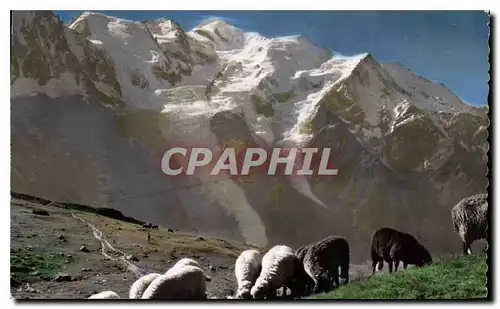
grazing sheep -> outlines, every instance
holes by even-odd
[[[397,271],[400,261],[402,261],[405,269],[409,263],[419,267],[428,264],[432,264],[432,258],[428,250],[411,235],[394,229],[385,227],[379,229],[373,234],[371,247],[371,251],[373,274],[375,274],[375,268],[378,262],[379,264],[378,268],[380,271],[383,267],[383,261],[387,262],[389,266],[389,272],[392,273],[393,265],[393,261],[395,264],[395,271]]]
[[[471,253],[470,247],[474,241],[482,239],[488,240],[488,202],[487,200],[488,194],[477,194],[472,196],[464,198],[454,206],[451,212],[452,220],[454,225],[454,229],[459,235],[462,241],[462,252],[466,255]]]
[[[332,281],[335,286],[340,286],[339,277],[343,278],[346,284],[349,280],[348,270],[349,272],[350,251],[348,243],[344,238],[336,236],[330,236],[308,246],[308,248],[303,259],[303,266],[305,271],[314,282],[313,293],[326,292],[330,290],[332,286]],[[310,288],[308,287],[306,292],[310,292]]]
[[[237,281],[238,287],[235,298],[238,299],[250,299],[251,297],[250,291],[256,280],[259,276],[262,267],[261,262],[262,257],[260,252],[254,249],[250,249],[242,252],[237,259],[235,263],[235,276]]]
[[[166,274],[167,274],[172,271],[176,271],[177,268],[185,266],[193,266],[201,268],[201,267],[198,262],[190,258],[182,258],[174,264],[174,266],[167,271]],[[205,281],[211,281],[211,277],[204,274],[205,278]]]
[[[120,299],[119,295],[116,293],[112,291],[104,291],[97,294],[92,295],[87,299]]]
[[[129,297],[130,299],[134,299],[141,298],[144,292],[147,288],[157,277],[161,275],[162,274],[156,273],[152,273],[145,275],[140,278],[134,282],[130,289],[129,293]]]
[[[263,256],[261,265],[262,265],[260,274],[251,290],[251,294],[254,299],[261,299],[265,297],[266,299],[276,298],[276,290],[283,286],[283,294],[285,297],[287,287],[292,290],[292,297],[295,293],[294,282],[294,277],[298,263],[300,264],[297,258],[290,247],[283,245],[277,245],[272,248]]]
[[[157,277],[148,287],[142,295],[142,299],[155,299],[178,300],[199,300],[207,298],[206,291],[206,278],[201,268],[190,265],[185,265],[181,267],[173,267],[163,275]]]

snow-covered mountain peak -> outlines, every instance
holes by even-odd
[[[96,46],[100,46],[108,57],[112,59],[115,64],[117,78],[121,86],[123,96],[132,107],[149,108],[157,108],[149,99],[152,92],[157,89],[168,89],[180,82],[183,76],[191,74],[190,57],[181,57],[171,45],[164,46],[160,43],[175,41],[182,32],[176,28],[174,23],[166,21],[151,24],[156,25],[157,37],[147,28],[147,23],[130,21],[97,13],[88,12],[83,14],[68,27],[80,34],[84,35],[86,39]]]
[[[234,26],[229,24],[225,21],[221,19],[212,19],[196,27],[189,32],[191,36],[193,36],[201,40],[207,41],[207,40],[215,44],[217,50],[223,51],[230,50],[239,49],[243,48],[244,42],[244,31]]]
[[[158,27],[159,34],[164,35],[172,35],[176,32],[184,32],[180,25],[178,24],[174,21],[170,19],[164,17],[152,21],[150,22],[143,22],[148,25],[152,25],[153,24],[157,26],[155,27]]]

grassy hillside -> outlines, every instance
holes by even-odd
[[[314,299],[460,299],[483,298],[487,297],[486,280],[487,267],[485,254],[475,254],[470,256],[454,256],[438,260],[430,266],[419,268],[414,267],[391,274],[378,274],[374,276],[359,279],[328,293],[314,295]]]

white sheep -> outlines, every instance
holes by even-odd
[[[198,262],[190,258],[182,258],[174,264],[171,269],[172,269],[175,267],[180,267],[188,265],[199,267],[201,268],[201,267]]]
[[[198,262],[190,258],[183,258],[175,263],[173,267],[169,269],[166,273],[167,274],[171,271],[176,271],[177,268],[185,266],[193,266],[201,268],[201,267]],[[205,274],[204,273],[205,279],[205,281],[211,281],[211,277]]]
[[[129,297],[130,299],[134,299],[141,298],[144,292],[147,288],[157,277],[161,275],[162,274],[156,273],[152,273],[145,275],[140,278],[134,282],[130,289],[129,293]]]
[[[120,299],[119,295],[116,293],[112,291],[104,291],[90,296],[88,299]]]
[[[262,256],[260,252],[253,249],[242,251],[235,263],[235,274],[238,286],[235,298],[240,299],[247,299],[251,298],[250,291],[256,280],[259,276],[261,269],[261,262]]]
[[[173,267],[166,273],[156,278],[148,287],[142,295],[142,299],[167,299],[171,300],[175,299],[194,300],[206,299],[206,277],[201,268],[190,265],[185,265],[181,267]]]
[[[277,245],[270,249],[262,258],[262,268],[260,274],[251,290],[252,297],[256,299],[261,299],[265,297],[268,299],[276,297],[276,290],[283,286],[283,295],[285,295],[287,287],[291,287],[297,267],[300,263],[293,251],[290,247],[283,245]]]

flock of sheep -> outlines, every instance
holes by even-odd
[[[349,263],[350,255],[349,244],[343,237],[329,236],[317,242],[303,246],[294,252],[288,245],[277,245],[268,250],[264,255],[253,249],[242,251],[235,263],[235,275],[238,287],[234,296],[226,297],[233,299],[274,299],[278,297],[278,292],[282,287],[281,294],[283,298],[295,298],[328,291],[342,283],[346,284],[349,280]],[[132,285],[129,294],[129,299],[138,299],[198,300],[207,299],[206,283],[212,279],[205,274],[198,263],[192,259],[183,258],[164,274],[153,273],[143,276]],[[411,235],[391,228],[384,227],[377,230],[372,236],[371,252],[373,275],[377,269],[382,269],[384,261],[389,264],[389,272],[396,271],[401,261],[404,268],[409,264],[419,267],[432,263],[432,257],[428,250]],[[470,254],[470,246],[475,240],[488,239],[487,194],[479,194],[462,199],[451,211],[454,228],[462,240],[464,254]],[[120,298],[114,291],[106,291],[91,296],[88,298]],[[289,289],[291,295],[286,295]]]

